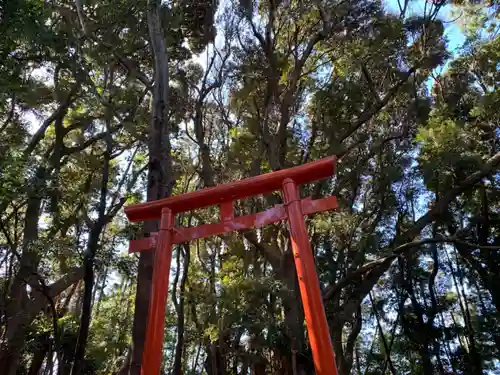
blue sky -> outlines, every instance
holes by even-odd
[[[465,40],[465,36],[460,27],[460,19],[456,14],[452,14],[452,6],[447,5],[441,9],[437,17],[444,22],[445,28],[445,34],[447,41],[448,50],[455,56],[459,54],[459,51]],[[410,4],[408,7],[407,15],[423,15],[425,4],[430,0],[410,0]],[[398,0],[382,0],[385,5],[387,10],[394,13],[399,14]],[[438,75],[445,70],[452,59],[448,59],[443,66],[436,67],[435,71]],[[428,79],[427,84],[428,89],[431,89],[434,84],[434,79]]]
[[[452,6],[448,5],[439,12],[439,18],[445,21],[445,34],[448,40],[448,44],[449,50],[453,52],[463,44],[465,38],[459,26],[459,23],[455,16],[451,14],[452,10]],[[428,0],[412,0],[409,9],[409,14],[421,15],[423,12],[425,4]],[[388,10],[399,13],[398,0],[384,0]]]

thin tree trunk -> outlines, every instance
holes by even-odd
[[[54,361],[54,355],[57,355],[57,352],[54,352],[54,349],[51,342],[51,347],[49,348],[49,352],[48,352],[46,364],[45,368],[44,375],[51,375],[53,374],[54,366],[53,367]]]
[[[495,323],[495,316],[492,321],[491,315],[489,313],[487,308],[482,294],[483,292],[480,287],[477,279],[474,276],[472,281],[476,290],[477,296],[478,296],[481,313],[486,319],[491,327],[494,327],[490,334],[492,335],[498,354],[500,354],[500,338],[498,328]]]
[[[96,308],[95,309],[95,316],[98,317],[99,315],[100,309],[100,305],[102,300],[104,296],[104,290],[106,285],[108,273],[108,268],[106,267],[104,271],[101,283],[101,288],[100,286],[99,291],[96,303],[95,304]]]
[[[400,319],[400,312],[398,311],[397,317],[396,317],[394,325],[392,328],[391,333],[391,340],[389,344],[389,350],[392,350],[392,347],[396,336],[395,333]],[[387,359],[386,359],[383,366],[381,374],[385,374],[386,368],[387,370],[388,363]]]
[[[89,241],[87,248],[84,255],[84,291],[81,316],[80,317],[80,324],[71,375],[80,375],[82,372],[90,325],[94,285],[94,268],[95,258],[99,244],[99,240],[104,227],[109,219],[106,213],[106,202],[108,191],[108,184],[110,169],[110,164],[112,149],[112,141],[109,123],[107,124],[108,134],[106,138],[106,142],[107,146],[104,155],[104,163],[100,191],[100,200],[98,210],[98,217],[96,222],[92,224]]]
[[[188,244],[184,244],[184,254],[183,275],[181,280],[180,289],[178,308],[177,341],[176,347],[175,358],[172,373],[174,375],[183,375],[182,366],[182,361],[184,345],[185,314],[184,312],[185,300],[185,290],[188,277],[188,273],[190,261],[190,249]]]
[[[36,252],[33,248],[34,243],[38,238],[38,223],[42,200],[42,191],[46,182],[46,167],[39,167],[36,173],[35,182],[32,195],[29,197],[25,217],[23,252],[20,261],[20,267],[12,282],[6,309],[6,339],[4,344],[0,353],[0,366],[3,370],[5,375],[16,375],[21,353],[25,341],[24,332],[29,323],[26,312],[29,300],[26,290],[26,284],[29,280],[33,281],[33,274],[36,270],[39,258]]]
[[[460,287],[460,291],[459,296],[461,295],[461,299],[463,299],[463,305],[462,312],[465,323],[471,351],[471,358],[473,367],[472,371],[477,374],[483,374],[482,364],[482,360],[481,356],[478,351],[476,343],[476,339],[474,335],[474,329],[472,325],[472,321],[469,306],[468,300],[466,294],[463,279],[463,272],[461,269],[460,264],[458,260],[458,255],[457,253],[455,259],[457,263],[457,269],[459,276]],[[457,252],[455,248],[456,254]]]
[[[452,351],[449,340],[445,337],[443,338],[444,348],[445,352],[448,360],[448,362],[451,367],[453,372],[456,373],[456,368],[452,359],[452,354],[451,356]],[[440,322],[443,327],[445,327],[445,321],[442,310],[439,314],[439,315],[441,322]]]
[[[428,280],[428,286],[431,302],[431,307],[429,312],[428,317],[426,332],[431,332],[434,326],[434,322],[438,311],[438,306],[435,288],[435,283],[439,268],[438,246],[436,243],[431,245],[432,249],[433,267]],[[431,341],[433,345],[433,350],[439,370],[439,373],[442,375],[445,373],[444,367],[441,358],[441,348],[439,340],[433,338],[431,333],[430,340],[428,338],[426,343],[430,344]],[[437,237],[438,230],[437,223],[434,223],[433,228],[433,237]],[[436,197],[439,197],[437,190],[436,192]]]
[[[384,334],[382,326],[380,322],[380,317],[374,303],[372,294],[370,291],[369,296],[370,300],[374,314],[374,315],[376,319],[378,330],[379,330],[383,345],[385,354],[385,359],[389,367],[390,372],[394,375],[398,374],[397,373],[395,369],[390,355],[391,349],[388,344]]]
[[[51,345],[50,338],[48,334],[41,334],[37,339],[37,345],[36,349],[33,354],[33,359],[32,359],[28,373],[28,375],[38,375],[42,366],[44,361],[47,354],[52,355],[49,351]]]

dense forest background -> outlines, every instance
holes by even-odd
[[[156,221],[132,226],[122,213],[124,205],[165,197],[289,167],[331,155],[340,157],[334,179],[301,188],[302,196],[338,196],[339,210],[308,218],[308,226],[340,374],[500,374],[500,72],[500,6],[497,1],[241,0],[137,0],[2,0],[0,8],[0,373],[7,375],[139,374],[147,315],[152,268],[152,251],[127,255],[128,240],[156,230]],[[312,375],[314,371],[285,222],[256,230],[192,242],[174,247],[166,320],[164,358],[164,374],[250,375]],[[237,202],[237,215],[259,212],[282,201],[278,193]],[[218,211],[215,207],[178,216],[177,225],[189,226],[218,221]]]

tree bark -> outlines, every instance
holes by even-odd
[[[52,354],[49,350],[51,346],[50,338],[48,334],[41,334],[37,339],[37,346],[33,354],[33,359],[32,359],[28,373],[28,375],[38,375],[47,354],[51,355]]]
[[[181,280],[179,296],[178,312],[177,335],[177,340],[174,363],[172,373],[174,375],[183,375],[182,366],[182,360],[184,345],[185,314],[184,310],[185,302],[185,292],[186,284],[188,276],[188,272],[190,261],[190,250],[189,245],[184,245],[184,256],[183,275]]]
[[[21,351],[24,345],[25,340],[24,331],[46,305],[48,298],[54,298],[83,277],[83,268],[76,268],[71,270],[65,275],[45,289],[45,294],[34,291],[34,297],[30,303],[22,302],[23,309],[18,310],[16,316],[8,315],[9,323],[6,328],[6,341],[0,353],[0,367],[6,371],[2,374],[11,375],[15,375],[17,372]],[[24,289],[24,298],[28,298]],[[29,285],[37,286],[35,283]]]
[[[78,337],[75,352],[74,359],[71,371],[71,375],[80,375],[82,371],[90,326],[94,284],[94,268],[95,258],[99,244],[99,239],[106,223],[111,219],[106,213],[106,203],[108,191],[108,185],[112,147],[111,133],[109,133],[106,138],[107,147],[105,151],[100,193],[100,198],[97,221],[93,223],[87,248],[84,257],[84,292]],[[108,124],[108,133],[111,127]]]
[[[41,296],[33,303],[28,296],[26,290],[26,284],[38,286],[37,272],[40,256],[35,246],[39,236],[38,224],[43,200],[46,196],[46,190],[51,172],[55,166],[59,165],[61,155],[59,151],[63,145],[63,137],[61,125],[76,92],[80,84],[76,84],[62,100],[54,113],[48,117],[34,135],[23,153],[25,158],[29,157],[43,138],[48,127],[55,121],[56,138],[53,150],[48,160],[43,160],[36,170],[34,178],[30,183],[31,188],[28,194],[28,201],[24,221],[22,253],[19,260],[19,269],[13,280],[6,305],[6,323],[7,340],[2,346],[0,353],[0,366],[6,375],[14,375],[17,371],[19,360],[25,339],[25,330],[33,318],[33,314],[38,314],[41,308],[46,305],[45,297]]]
[[[46,180],[47,170],[43,165],[36,170],[33,188],[29,197],[25,217],[25,221],[23,235],[23,251],[20,260],[20,265],[19,270],[15,276],[11,286],[6,308],[6,337],[7,339],[0,354],[0,367],[4,370],[6,375],[15,375],[24,343],[24,332],[29,323],[27,314],[26,312],[30,302],[26,289],[27,284],[36,283],[34,276],[36,273],[39,257],[35,248],[35,243],[38,239],[38,223],[40,212],[43,193],[42,191],[46,185]]]
[[[290,341],[295,350],[301,353],[305,346],[305,338],[303,326],[304,316],[295,266],[293,256],[290,250],[283,255],[284,259],[283,270],[283,280],[288,290],[288,295],[283,299],[285,317],[284,315],[285,324],[287,328]]]
[[[171,149],[169,134],[170,127],[168,121],[168,88],[169,84],[168,57],[165,42],[165,34],[161,22],[160,16],[162,8],[161,1],[149,0],[147,12],[148,26],[153,56],[154,80],[151,121],[149,127],[148,142],[149,160],[147,200],[151,201],[166,197],[170,195],[174,181],[172,177],[172,161],[170,153]],[[139,261],[134,316],[132,332],[132,344],[124,365],[118,374],[125,375],[140,375],[142,357],[146,334],[150,297],[153,269],[154,251],[141,252]],[[157,232],[158,228],[158,221],[146,222],[144,228],[145,233]]]

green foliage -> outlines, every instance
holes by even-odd
[[[394,2],[368,1],[203,1],[181,0],[161,4],[170,79],[165,107],[171,149],[161,151],[172,158],[172,169],[164,172],[174,182],[173,195],[286,168],[334,154],[339,156],[334,179],[300,187],[302,197],[337,195],[339,209],[306,219],[340,374],[373,374],[496,373],[500,356],[499,196],[499,70],[498,3],[455,1],[447,5],[400,1],[400,14],[394,13]],[[48,299],[45,294],[91,258],[94,276],[89,333],[82,374],[116,374],[128,358],[133,324],[145,324],[147,317],[135,316],[136,277],[145,267],[125,251],[129,240],[143,237],[142,223],[128,223],[121,206],[143,202],[152,181],[147,176],[167,164],[150,162],[148,153],[156,139],[150,128],[155,84],[147,1],[85,1],[78,15],[75,2],[25,1],[5,1],[1,7],[0,81],[0,364],[17,349],[14,374],[54,373],[56,364],[62,375],[70,373],[81,328],[84,283],[77,277]],[[312,374],[313,363],[287,226],[278,222],[265,228],[194,241],[174,247],[170,285],[165,323],[163,361],[166,372],[190,374]],[[257,213],[282,202],[277,192],[234,202],[235,216]],[[176,215],[176,225],[185,227],[219,222],[219,208],[212,207]],[[467,40],[456,52],[448,49],[450,26],[459,24]],[[444,16],[450,7],[459,17],[455,23]],[[20,315],[24,321],[14,330],[13,323]]]

